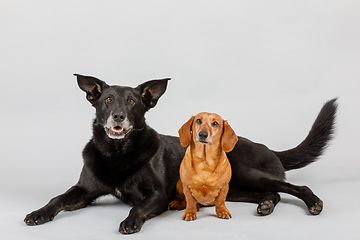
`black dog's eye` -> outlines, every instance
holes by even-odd
[[[197,124],[201,124],[202,123],[201,119],[197,119],[196,122]]]
[[[135,103],[136,102],[132,99],[129,99],[128,102],[129,104],[134,105]]]
[[[212,123],[213,128],[214,127],[218,127],[219,125],[219,123],[215,121]]]
[[[106,100],[108,102],[112,102],[113,100],[113,98],[111,97],[107,97]]]

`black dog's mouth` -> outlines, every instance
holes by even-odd
[[[109,138],[116,139],[121,139],[125,137],[126,135],[130,130],[127,130],[119,126],[114,126],[116,127],[105,127],[105,130]]]

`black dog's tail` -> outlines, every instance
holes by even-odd
[[[308,135],[303,142],[302,142],[296,147],[292,149],[286,151],[280,152],[273,151],[282,163],[286,171],[300,168],[304,167],[313,162],[320,156],[327,147],[329,142],[332,138],[333,132],[334,134],[336,112],[337,108],[336,98],[325,103],[317,117]]]

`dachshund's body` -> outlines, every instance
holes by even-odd
[[[231,178],[231,167],[225,152],[221,152],[215,155],[204,149],[204,155],[200,158],[193,155],[191,151],[191,147],[189,147],[186,153],[180,168],[180,175],[183,184],[185,183],[191,191],[191,195],[202,205],[206,206],[214,204],[215,199],[219,196],[221,192],[227,190],[224,194],[226,196],[228,189],[228,184]],[[214,157],[207,157],[208,155]]]
[[[225,201],[229,188],[229,184],[231,177],[231,167],[228,159],[226,153],[233,149],[238,139],[235,133],[226,121],[224,121],[218,114],[200,113],[185,123],[179,131],[180,141],[182,146],[189,146],[186,151],[184,158],[180,166],[180,179],[177,185],[177,192],[176,199],[169,205],[171,209],[181,209],[185,207],[184,198],[186,198],[186,208],[183,218],[185,221],[196,220],[197,203],[205,206],[216,205],[217,217],[227,219],[231,218],[231,214],[225,206]]]

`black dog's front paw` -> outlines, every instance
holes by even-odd
[[[120,225],[119,230],[120,233],[125,234],[132,234],[140,231],[143,224],[144,223],[140,220],[135,218],[136,219],[132,219],[131,217],[129,217],[123,221]]]
[[[31,226],[40,225],[53,220],[54,216],[55,216],[54,214],[50,214],[45,211],[41,209],[40,210],[34,211],[26,216],[24,220],[25,223],[29,226]]]

